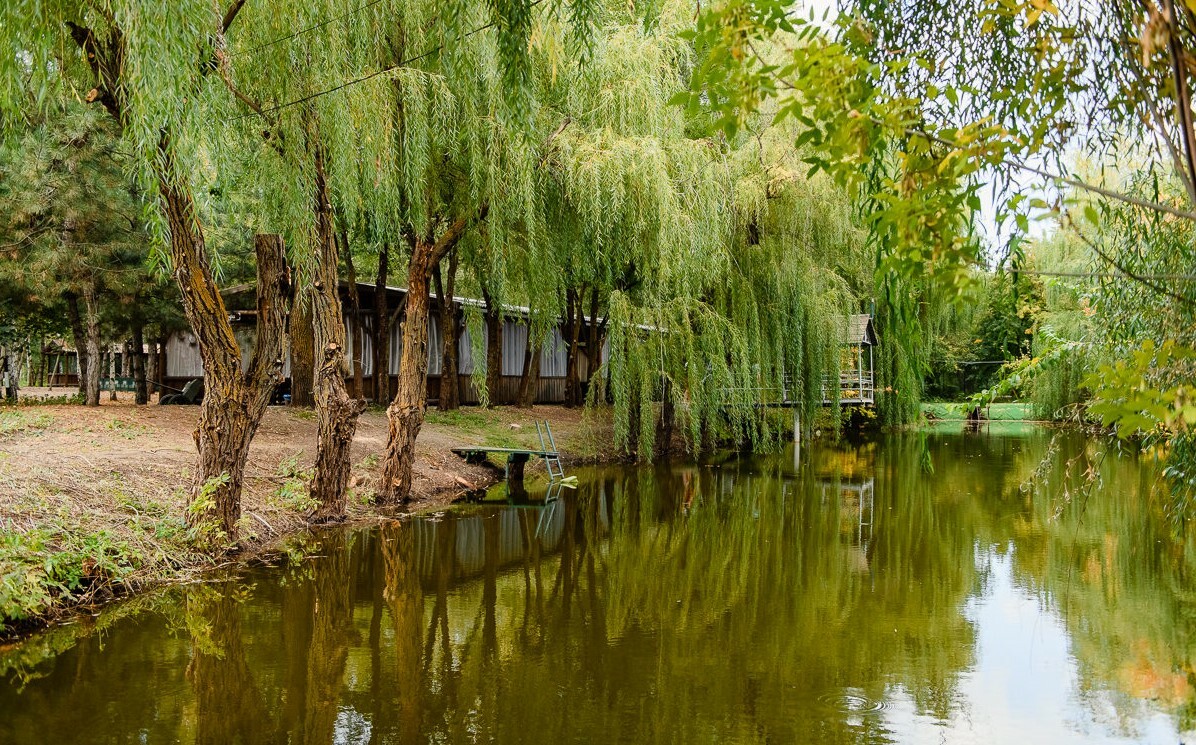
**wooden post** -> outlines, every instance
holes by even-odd
[[[858,386],[859,398],[861,403],[863,399],[863,381],[862,352],[862,345],[857,345],[857,356],[856,367],[858,379],[857,388]]]

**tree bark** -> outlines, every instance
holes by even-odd
[[[148,394],[146,374],[145,356],[143,352],[144,344],[144,328],[142,322],[135,322],[132,329],[131,358],[132,374],[134,382],[135,405],[144,405],[148,403]]]
[[[157,370],[157,374],[155,378],[155,386],[160,397],[164,388],[164,381],[167,376],[167,354],[168,336],[164,335],[158,338],[157,349],[158,359]]]
[[[159,355],[158,346],[156,340],[149,342],[149,349],[146,358],[146,371],[147,403],[148,401],[148,396],[157,391],[157,385],[159,378]]]
[[[459,387],[458,330],[456,307],[453,301],[455,282],[458,266],[457,252],[454,248],[447,254],[448,266],[448,275],[447,282],[443,281],[440,264],[436,266],[435,277],[436,290],[440,305],[440,325],[442,336],[442,368],[438,404],[440,411],[449,411],[458,409],[460,405]]]
[[[235,540],[240,513],[240,494],[249,447],[281,371],[287,295],[287,273],[282,238],[275,235],[256,235],[258,332],[249,369],[241,373],[241,356],[204,254],[197,254],[183,246],[174,247],[176,229],[172,231],[172,254],[176,256],[175,277],[183,291],[185,308],[197,335],[205,372],[205,391],[195,436],[199,456],[188,506],[189,525],[212,517],[230,540]],[[193,210],[190,200],[185,198],[178,206]],[[201,497],[208,497],[201,506],[194,503]],[[170,227],[175,228],[174,208]]]
[[[85,375],[85,406],[100,406],[100,329],[99,322],[98,289],[94,280],[89,280],[84,287],[84,299],[86,314],[86,346],[88,363],[85,374],[82,368],[80,372],[81,378]]]
[[[117,396],[115,381],[116,373],[115,353],[110,346],[106,354],[108,365],[108,378],[110,389],[110,401],[117,401]]]
[[[501,307],[484,287],[482,293],[486,304],[485,319],[487,334],[486,372],[487,407],[492,408],[500,403],[499,398],[501,390],[502,368],[502,341],[503,323]]]
[[[580,291],[571,289],[567,290],[566,314],[567,352],[564,407],[571,408],[578,406],[581,402],[579,372],[579,344],[581,328],[584,322],[583,305],[586,288],[584,284]]]
[[[601,358],[606,322],[605,317],[599,322],[600,298],[599,287],[596,283],[592,290],[590,309],[590,317],[588,325],[586,378],[588,386],[592,386],[594,377],[601,365]]]
[[[541,360],[541,345],[532,341],[532,330],[529,323],[528,337],[524,362],[516,404],[519,408],[526,409],[532,408],[537,397]]]
[[[132,377],[133,371],[133,344],[131,339],[127,339],[124,343],[122,347],[121,370],[120,377],[128,378]]]
[[[374,336],[373,399],[375,403],[384,404],[390,402],[389,358],[390,320],[386,285],[388,278],[389,245],[384,243],[380,249],[377,274],[375,281],[375,299],[373,332]]]
[[[339,246],[340,254],[344,257],[346,265],[351,314],[353,322],[352,349],[351,348],[352,360],[353,384],[351,394],[354,399],[364,399],[364,383],[363,374],[364,356],[363,352],[364,338],[364,330],[362,324],[361,307],[354,262],[349,243],[347,232],[342,229],[339,234]]]
[[[197,338],[205,375],[205,389],[195,436],[198,455],[188,502],[187,523],[193,527],[212,519],[230,542],[235,540],[241,512],[240,497],[248,449],[281,371],[289,285],[282,238],[275,235],[259,235],[254,238],[257,261],[257,336],[249,368],[242,374],[241,354],[209,264],[205,244],[190,194],[172,180],[169,156],[164,158],[165,168],[160,175],[160,187],[170,229],[170,245],[174,277],[180,288],[186,315]]]
[[[324,149],[314,125],[309,123],[315,167],[315,215],[313,280],[309,295],[315,343],[321,355],[314,381],[317,410],[317,453],[310,495],[320,504],[313,518],[316,522],[343,519],[346,511],[346,489],[351,469],[350,452],[360,413],[366,408],[363,400],[351,398],[346,391],[345,331],[338,291],[338,259]]]
[[[427,346],[430,278],[433,267],[460,239],[473,220],[469,218],[459,218],[434,244],[414,237],[408,275],[406,319],[403,325],[403,349],[396,395],[387,410],[389,428],[387,450],[377,497],[380,504],[396,504],[409,498],[411,491],[416,440],[423,423],[426,406]],[[485,218],[489,207],[483,204],[475,219],[479,221]]]
[[[315,400],[313,387],[315,374],[315,344],[313,324],[313,312],[310,301],[310,293],[307,293],[308,278],[297,272],[299,290],[296,293],[291,312],[289,334],[291,361],[291,406],[311,407],[315,405]]]
[[[87,363],[87,334],[79,307],[79,297],[73,293],[66,293],[66,298],[69,323],[77,356],[78,390],[81,395],[85,395],[87,391],[86,377]]]

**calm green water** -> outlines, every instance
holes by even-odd
[[[91,622],[53,630],[0,654],[0,743],[136,742],[306,742],[1057,743],[1194,741],[1196,624],[1196,549],[1174,540],[1152,497],[1153,470],[1132,460],[1103,454],[1098,442],[1036,430],[1009,430],[1007,434],[909,434],[857,446],[807,448],[795,470],[793,455],[718,465],[581,471],[580,488],[544,506],[482,505],[367,530],[325,532],[304,542],[306,557],[117,604]]]

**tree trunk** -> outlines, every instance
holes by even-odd
[[[541,360],[541,344],[533,343],[531,327],[529,323],[528,338],[524,362],[517,399],[517,407],[525,409],[532,408],[537,397]]]
[[[46,383],[46,372],[47,360],[45,339],[44,335],[39,337],[39,362],[36,385],[45,387]]]
[[[159,375],[158,370],[159,355],[156,341],[149,342],[148,353],[145,358],[147,397],[157,391],[157,383]]]
[[[389,431],[387,452],[379,494],[379,502],[386,504],[396,503],[408,499],[411,489],[415,442],[423,422],[426,405],[426,390],[429,280],[432,246],[421,242],[413,252],[408,275],[408,289],[406,305],[406,318],[402,326],[402,349],[396,396],[388,408]]]
[[[309,295],[316,348],[321,352],[314,382],[317,411],[317,453],[310,494],[319,504],[313,519],[318,522],[345,518],[346,490],[351,469],[350,452],[360,413],[366,408],[363,400],[351,398],[346,391],[345,331],[338,291],[338,255],[323,144],[318,141],[318,131],[309,123],[315,162],[315,228],[313,257],[314,263],[313,280]]]
[[[131,378],[133,373],[133,344],[131,339],[127,339],[122,346],[121,369],[120,377],[127,378]]]
[[[291,406],[311,407],[315,405],[313,386],[315,373],[315,345],[313,323],[313,312],[307,287],[309,278],[296,271],[298,289],[295,294],[291,312],[289,333],[291,362]]]
[[[597,283],[592,289],[592,294],[590,308],[590,317],[588,325],[586,378],[588,386],[592,386],[594,378],[601,364],[602,346],[604,341],[603,337],[606,320],[599,321],[600,299],[600,293]]]
[[[100,347],[100,328],[99,323],[98,290],[94,281],[89,279],[84,288],[84,301],[85,305],[87,330],[86,337],[86,355],[88,363],[85,374],[81,368],[80,375],[82,379],[85,375],[85,405],[90,406],[100,406],[100,366],[101,362]]]
[[[460,218],[452,224],[441,238],[433,244],[419,239],[413,239],[409,269],[406,320],[403,326],[403,352],[401,356],[397,393],[387,410],[389,428],[387,449],[377,496],[380,504],[396,504],[409,498],[411,491],[416,440],[423,422],[426,408],[426,389],[429,286],[432,269],[447,252],[453,248],[472,222],[471,218]],[[483,203],[475,219],[484,220],[489,206]]]
[[[584,284],[580,291],[568,290],[566,308],[567,317],[566,330],[569,336],[566,340],[567,348],[567,356],[564,407],[569,408],[577,407],[581,403],[579,372],[579,344],[581,328],[584,322],[583,311],[583,300],[585,293]]]
[[[134,382],[135,404],[144,405],[148,403],[148,393],[146,375],[146,359],[143,351],[144,345],[144,329],[142,323],[136,322],[132,330],[132,375]]]
[[[458,409],[460,405],[459,387],[458,338],[458,327],[456,309],[453,299],[458,263],[456,249],[448,253],[448,275],[447,282],[443,281],[439,263],[436,268],[435,277],[436,289],[440,304],[440,325],[442,336],[442,368],[438,404],[440,411],[449,411]]]
[[[375,403],[384,404],[390,402],[389,358],[390,322],[386,284],[388,276],[389,245],[384,243],[380,250],[378,262],[378,269],[375,282],[375,299],[373,331],[374,335],[373,399]]]
[[[110,390],[110,401],[117,401],[116,382],[117,373],[115,353],[110,345],[106,354],[108,365],[108,378]]]
[[[248,371],[241,372],[241,353],[210,267],[204,238],[193,201],[185,180],[175,175],[165,136],[160,144],[159,186],[170,232],[170,253],[186,316],[197,339],[204,372],[204,396],[194,437],[198,453],[186,512],[188,526],[195,528],[212,521],[230,542],[235,541],[241,512],[240,497],[249,445],[267,405],[276,376],[280,370],[285,319],[286,266],[282,238],[269,235],[256,235],[258,328],[253,355]]]
[[[487,334],[486,373],[486,384],[488,395],[487,407],[491,408],[499,404],[502,374],[502,340],[503,322],[501,309],[490,294],[483,288],[482,293],[486,304],[485,319]]]
[[[204,254],[195,251],[201,236],[178,229],[176,219],[194,212],[188,195],[166,188],[167,204],[171,219],[175,276],[183,292],[185,308],[197,336],[205,373],[205,387],[198,425],[194,435],[199,454],[188,505],[188,523],[192,526],[211,518],[230,540],[235,540],[240,513],[240,494],[249,447],[281,372],[286,317],[287,273],[282,238],[275,235],[256,235],[258,332],[249,369],[241,373],[241,355]]]
[[[155,378],[155,386],[160,397],[164,389],[164,381],[167,376],[167,348],[169,336],[164,336],[159,337],[157,345],[158,362],[156,370],[157,374]]]
[[[86,395],[87,345],[87,336],[79,306],[79,297],[73,293],[66,293],[68,317],[77,357],[78,391],[81,395]]]
[[[351,315],[353,322],[352,351],[352,361],[353,383],[351,394],[354,399],[364,399],[364,383],[363,374],[364,356],[363,352],[364,340],[364,330],[362,324],[361,307],[354,262],[349,244],[347,232],[343,230],[339,232],[340,240],[340,253],[344,258],[346,263]]]

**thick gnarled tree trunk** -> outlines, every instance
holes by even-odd
[[[275,235],[259,235],[254,238],[257,261],[257,336],[249,368],[242,374],[241,355],[222,299],[213,278],[191,195],[175,185],[167,170],[160,177],[160,190],[170,229],[170,246],[174,277],[180,289],[186,316],[196,335],[205,375],[205,391],[194,436],[198,454],[188,505],[187,520],[191,527],[212,519],[229,540],[235,540],[241,512],[240,497],[249,447],[281,371],[288,287],[283,239]],[[169,168],[169,157],[163,159]]]
[[[319,358],[315,372],[314,383],[317,414],[317,453],[310,495],[320,504],[314,516],[315,521],[344,519],[346,507],[346,490],[351,468],[350,452],[360,413],[365,409],[365,401],[349,397],[346,387],[345,331],[339,298],[337,273],[338,255],[323,146],[318,141],[313,145],[315,166],[315,227],[313,259],[313,280],[309,294],[315,344]]]
[[[376,499],[382,504],[396,504],[408,499],[411,493],[416,440],[423,423],[426,409],[426,388],[429,294],[432,270],[444,255],[456,245],[473,220],[461,217],[451,225],[436,242],[415,237],[411,237],[412,251],[408,272],[408,289],[405,321],[403,325],[403,344],[396,396],[388,407],[388,443]],[[484,204],[475,218],[480,221],[485,218],[489,206]]]
[[[408,290],[406,304],[406,317],[402,329],[402,349],[396,396],[387,409],[389,427],[388,442],[381,483],[378,490],[379,503],[392,504],[406,500],[411,492],[415,442],[424,420],[426,405],[426,391],[429,291],[433,246],[420,242],[412,254],[408,276]]]

